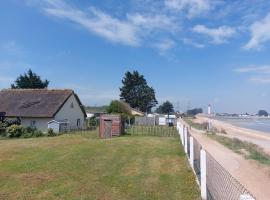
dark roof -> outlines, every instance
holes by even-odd
[[[7,117],[38,117],[42,118],[49,117],[54,117],[71,95],[73,94],[77,100],[85,116],[86,114],[84,109],[78,97],[73,90],[59,90],[37,89],[10,89],[6,90],[0,90],[0,112],[5,112]]]

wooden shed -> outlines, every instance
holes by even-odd
[[[114,136],[120,136],[124,131],[124,126],[123,121],[121,115],[109,115],[105,114],[100,116],[100,117],[99,136],[102,138],[110,138]]]

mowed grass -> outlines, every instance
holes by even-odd
[[[145,200],[169,199],[192,200],[200,199],[197,185],[193,174],[189,166],[186,158],[177,138],[147,137],[126,136],[115,138],[108,140],[98,139],[95,135],[87,134],[79,134],[75,135],[63,135],[58,137],[48,138],[5,140],[0,141],[0,199],[83,199],[114,200],[140,199]]]

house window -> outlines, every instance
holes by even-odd
[[[74,105],[72,101],[70,107],[73,108],[74,108]]]
[[[80,119],[77,119],[77,127],[80,127]]]
[[[30,122],[30,126],[34,128],[36,127],[36,122],[37,121],[33,120]]]

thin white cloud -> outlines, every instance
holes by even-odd
[[[22,56],[26,54],[27,52],[26,50],[17,43],[14,41],[8,41],[6,42],[1,44],[0,46],[0,50],[5,53],[16,56]]]
[[[248,80],[250,80],[250,82],[261,84],[269,84],[270,82],[270,77],[252,77]]]
[[[246,74],[245,73],[251,74],[251,77],[249,79],[250,82],[260,84],[266,84],[270,83],[270,65],[260,65],[262,66],[257,66],[243,67],[237,68],[233,70],[234,72]]]
[[[88,30],[92,32],[113,42],[117,42],[122,43],[128,45],[134,46],[138,45],[139,41],[138,37],[136,35],[136,27],[131,24],[119,20],[110,16],[105,13],[94,8],[90,8],[90,12],[91,16],[89,16],[84,12],[80,10],[73,8],[69,6],[60,4],[60,7],[57,3],[57,5],[52,6],[54,7],[45,8],[46,13],[53,16],[69,20],[78,24],[82,26]]]
[[[172,9],[178,11],[186,9],[187,11],[187,17],[190,18],[203,14],[208,12],[212,9],[212,5],[213,1],[207,0],[165,0],[165,6],[170,9]]]
[[[122,19],[117,18],[93,7],[90,8],[86,11],[80,10],[82,9],[75,8],[61,0],[45,0],[46,4],[42,5],[44,10],[48,15],[67,20],[80,25],[89,31],[112,42],[120,43],[125,45],[134,46],[139,46],[143,42],[145,38],[150,39],[154,34],[163,32],[171,34],[180,30],[179,24],[175,22],[175,19],[164,14],[152,13],[145,14],[139,13],[127,13],[126,18]]]
[[[256,22],[251,25],[250,24],[261,17],[262,14],[267,12],[266,8],[270,3],[265,0],[261,0],[257,2],[256,7],[249,7],[253,0],[248,0],[245,2],[238,0],[229,3],[223,0],[160,0],[156,1],[152,0],[129,0],[127,12],[127,5],[122,5],[117,2],[117,9],[107,9],[111,11],[98,9],[97,7],[83,8],[71,1],[57,0],[25,0],[31,5],[38,5],[47,15],[65,20],[71,22],[80,26],[92,33],[109,41],[130,46],[145,46],[156,47],[155,43],[163,38],[168,38],[173,41],[190,45],[196,48],[201,48],[205,46],[206,42],[198,40],[196,36],[192,38],[194,32],[207,36],[211,38],[210,42],[214,44],[220,44],[228,42],[236,33],[241,34],[247,34],[249,25],[252,36],[248,44],[244,45],[246,49],[259,48],[262,44],[270,39],[269,28],[270,14],[262,20]],[[190,27],[195,21],[194,17],[201,17],[205,20],[214,19],[212,20],[216,28],[211,28],[203,24]],[[219,26],[219,24],[225,24],[228,26]],[[94,5],[94,3],[89,2],[90,5]],[[186,23],[187,19],[190,23]]]
[[[235,72],[242,73],[253,72],[257,73],[270,74],[270,65],[262,65],[264,66],[259,66],[243,67],[235,69],[234,70]]]
[[[259,49],[261,48],[263,43],[270,41],[270,13],[268,13],[268,14],[266,17],[259,21],[254,22],[250,27],[251,37],[251,38],[248,43],[244,46],[244,49],[248,50],[253,49]]]
[[[193,46],[194,47],[199,48],[203,48],[206,46],[203,44],[195,42],[191,39],[187,38],[184,38],[183,41],[184,44]]]
[[[225,26],[221,26],[217,28],[209,28],[203,25],[195,25],[192,30],[197,33],[201,34],[206,35],[212,38],[212,43],[217,44],[221,44],[227,42],[227,39],[231,38],[236,32],[232,27]]]
[[[166,52],[174,47],[176,43],[172,40],[170,39],[166,39],[161,41],[160,42],[155,44],[154,47],[156,47],[159,51],[161,55],[162,53],[162,55],[166,53],[164,52]]]
[[[170,32],[180,31],[179,30],[180,28],[178,24],[176,24],[173,18],[174,17],[168,17],[168,16],[163,14],[157,15],[152,15],[154,14],[149,15],[145,14],[136,13],[134,14],[128,14],[128,19],[130,23],[137,27],[140,27],[144,29],[153,30],[157,29],[164,30]]]

